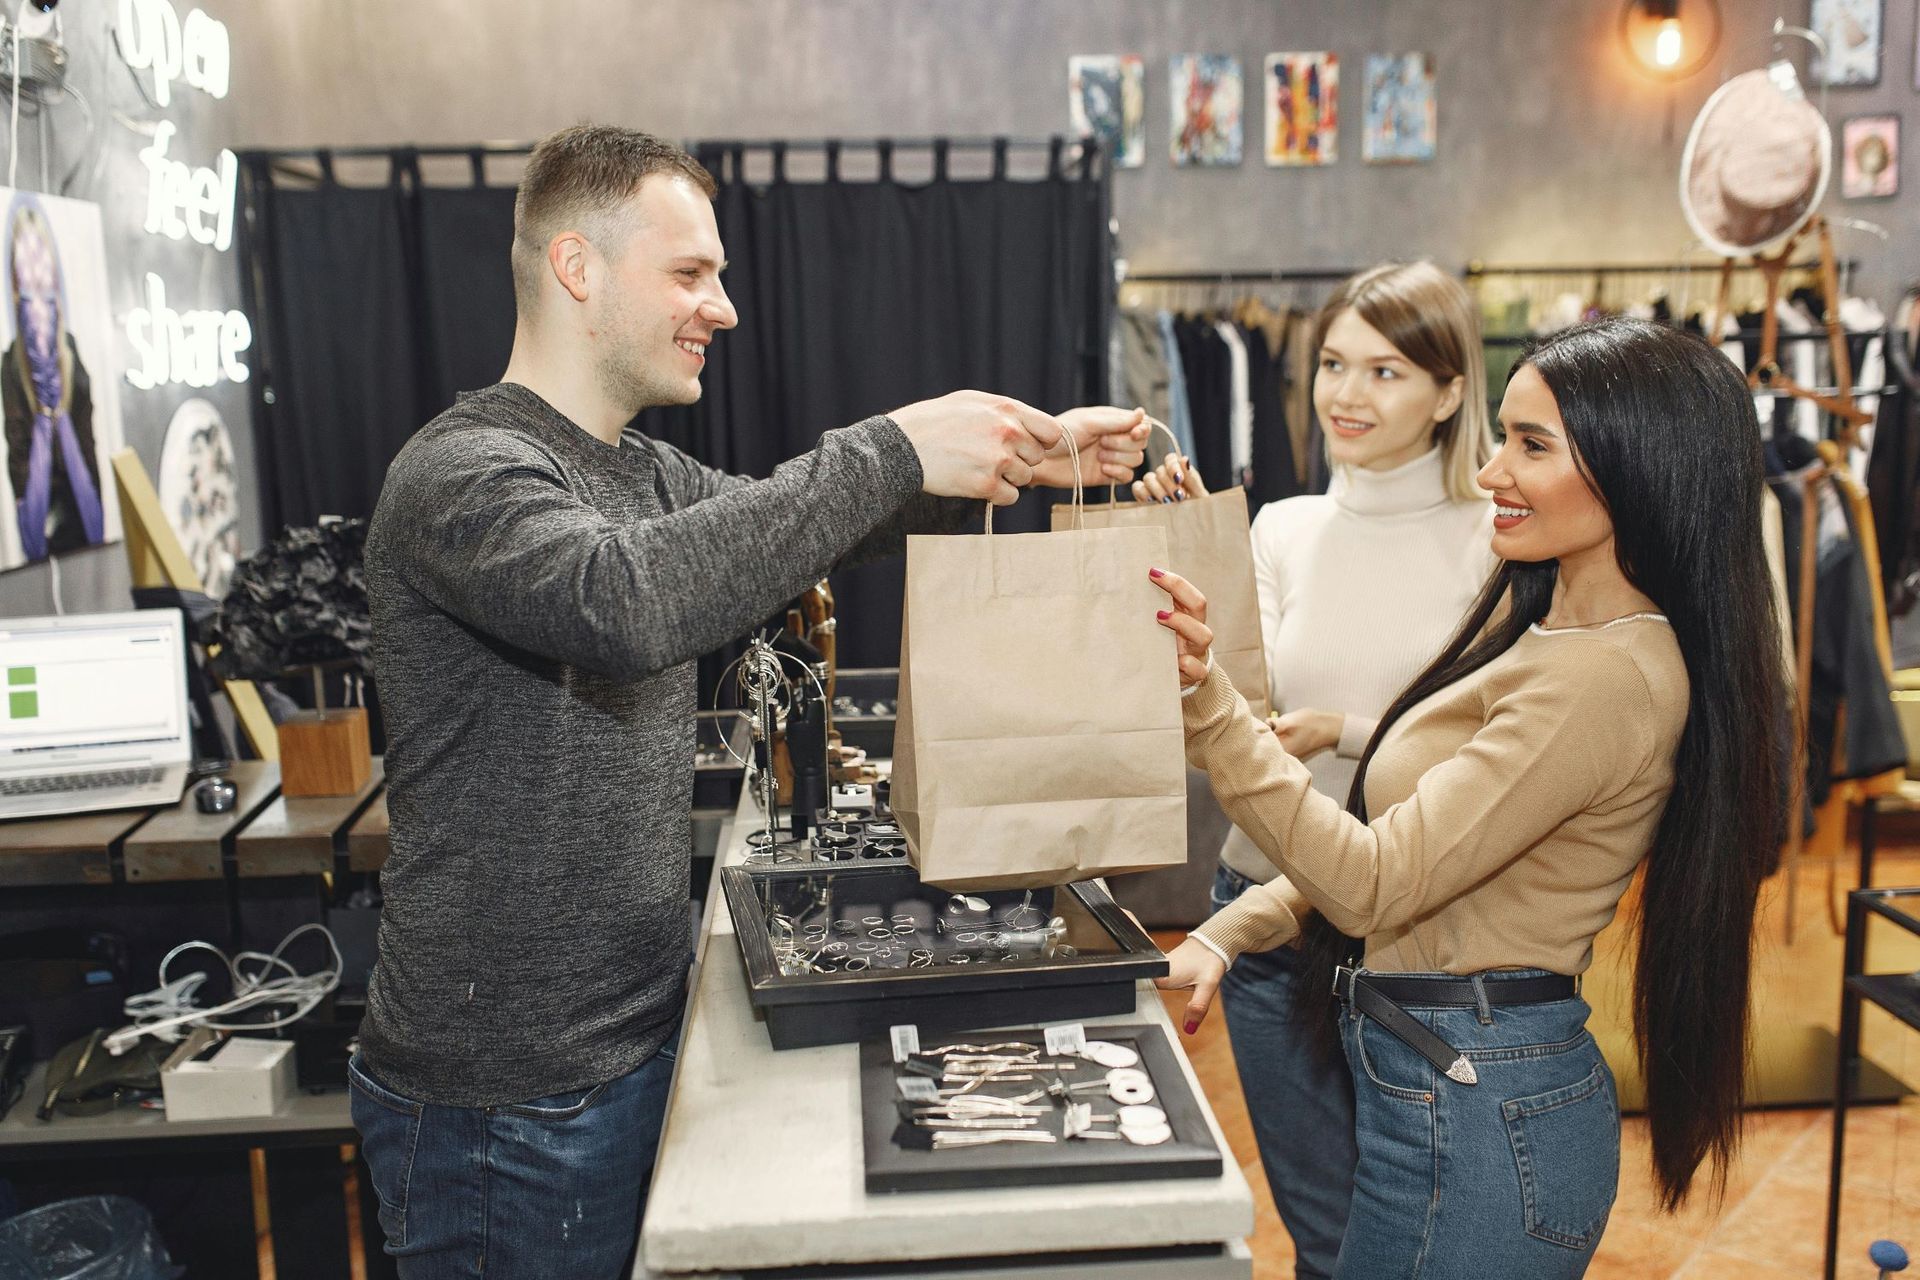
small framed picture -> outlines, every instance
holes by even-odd
[[[1841,195],[1846,198],[1886,198],[1896,196],[1899,190],[1900,124],[1897,114],[1852,116],[1844,121],[1842,139]]]
[[[1242,115],[1243,85],[1240,60],[1227,55],[1181,54],[1169,59],[1171,112],[1171,160],[1175,166],[1237,166],[1242,163],[1243,137]]]
[[[1138,55],[1074,55],[1069,58],[1069,109],[1071,126],[1076,137],[1098,137],[1107,155],[1121,168],[1141,168],[1145,163],[1144,62]]]
[[[1883,26],[1883,0],[1811,0],[1810,26],[1826,43],[1826,54],[1823,60],[1816,51],[1813,66],[1813,77],[1816,83],[1832,87],[1865,87],[1879,84]]]

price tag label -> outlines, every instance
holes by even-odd
[[[1051,1056],[1080,1056],[1086,1045],[1086,1036],[1083,1024],[1073,1023],[1047,1027],[1044,1033],[1046,1050]]]
[[[896,1084],[902,1098],[908,1101],[937,1101],[939,1097],[938,1087],[933,1080],[917,1076],[896,1077]]]
[[[920,1042],[916,1024],[902,1024],[889,1027],[889,1031],[893,1060],[896,1064],[905,1062],[910,1056],[919,1052]]]

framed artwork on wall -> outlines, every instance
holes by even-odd
[[[160,505],[208,594],[218,600],[224,596],[241,552],[238,522],[240,480],[231,438],[215,405],[196,396],[183,402],[173,415],[164,438],[156,484]]]
[[[1841,177],[1841,195],[1846,198],[1890,198],[1899,192],[1899,116],[1891,114],[1852,116],[1843,122]]]
[[[1330,52],[1269,53],[1265,60],[1264,84],[1266,131],[1266,163],[1270,166],[1314,166],[1332,164],[1337,160],[1339,63],[1336,55]]]
[[[0,188],[0,204],[7,212],[0,236],[7,309],[0,321],[0,444],[6,459],[0,470],[0,569],[11,569],[67,552],[121,540],[120,510],[109,460],[122,446],[123,435],[102,223],[98,204]]]
[[[1366,62],[1365,107],[1362,159],[1369,163],[1409,163],[1433,160],[1437,143],[1437,118],[1433,59],[1427,54],[1411,53],[1394,55],[1370,55]]]
[[[1170,58],[1171,158],[1175,166],[1238,166],[1243,160],[1243,80],[1239,60],[1226,55],[1184,54]]]
[[[1118,167],[1141,168],[1145,159],[1144,86],[1144,61],[1137,55],[1076,55],[1069,58],[1069,101],[1071,125],[1076,138],[1098,137],[1105,152]]]
[[[1815,83],[1833,87],[1860,87],[1876,85],[1879,81],[1883,25],[1883,0],[1811,0],[1810,26],[1827,43],[1826,55],[1823,59],[1816,48],[1813,60],[1813,78]]]

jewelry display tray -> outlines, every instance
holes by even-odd
[[[1135,1048],[1156,1089],[1154,1104],[1165,1112],[1174,1137],[1156,1146],[1137,1146],[1125,1140],[1063,1140],[1056,1144],[1006,1143],[939,1151],[902,1149],[892,1138],[901,1121],[890,1042],[870,1039],[861,1044],[861,1096],[866,1192],[873,1193],[1219,1176],[1223,1169],[1221,1153],[1163,1030],[1147,1024],[1088,1027],[1088,1037]],[[1044,1044],[1042,1029],[993,1030],[990,1042]],[[1094,1094],[1095,1111],[1112,1111],[1117,1107],[1102,1094]],[[1058,1137],[1061,1123],[1058,1110],[1042,1122]],[[1094,1080],[1102,1069],[1088,1062],[1076,1073]],[[1000,1093],[1033,1086],[1009,1084]]]
[[[1136,1007],[1135,983],[1168,973],[1167,958],[1095,881],[1035,891],[992,891],[968,895],[987,910],[951,912],[955,894],[921,883],[911,865],[895,864],[725,867],[720,879],[745,962],[751,1004],[764,1019],[775,1050],[857,1041],[908,1022],[930,1033],[1128,1013]],[[1023,908],[1044,924],[1059,920],[1054,946],[1021,946],[1012,936],[1027,931],[986,928]],[[795,961],[823,950],[826,942],[844,943],[847,954],[873,957],[855,971],[815,972]],[[865,936],[884,929],[886,943]]]

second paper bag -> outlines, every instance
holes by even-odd
[[[1186,862],[1184,746],[1174,636],[1153,617],[1166,601],[1147,574],[1166,557],[1166,533],[1160,528],[1112,528],[1015,535],[909,537],[891,800],[922,881],[946,888],[1038,887]]]
[[[1167,566],[1193,583],[1208,599],[1208,624],[1213,630],[1212,660],[1226,673],[1257,718],[1265,719],[1269,710],[1269,685],[1251,546],[1245,489],[1237,487],[1173,503],[1129,502],[1084,508],[1085,527],[1162,527],[1168,532]],[[1076,518],[1072,506],[1062,503],[1052,507],[1054,528],[1066,528]]]

